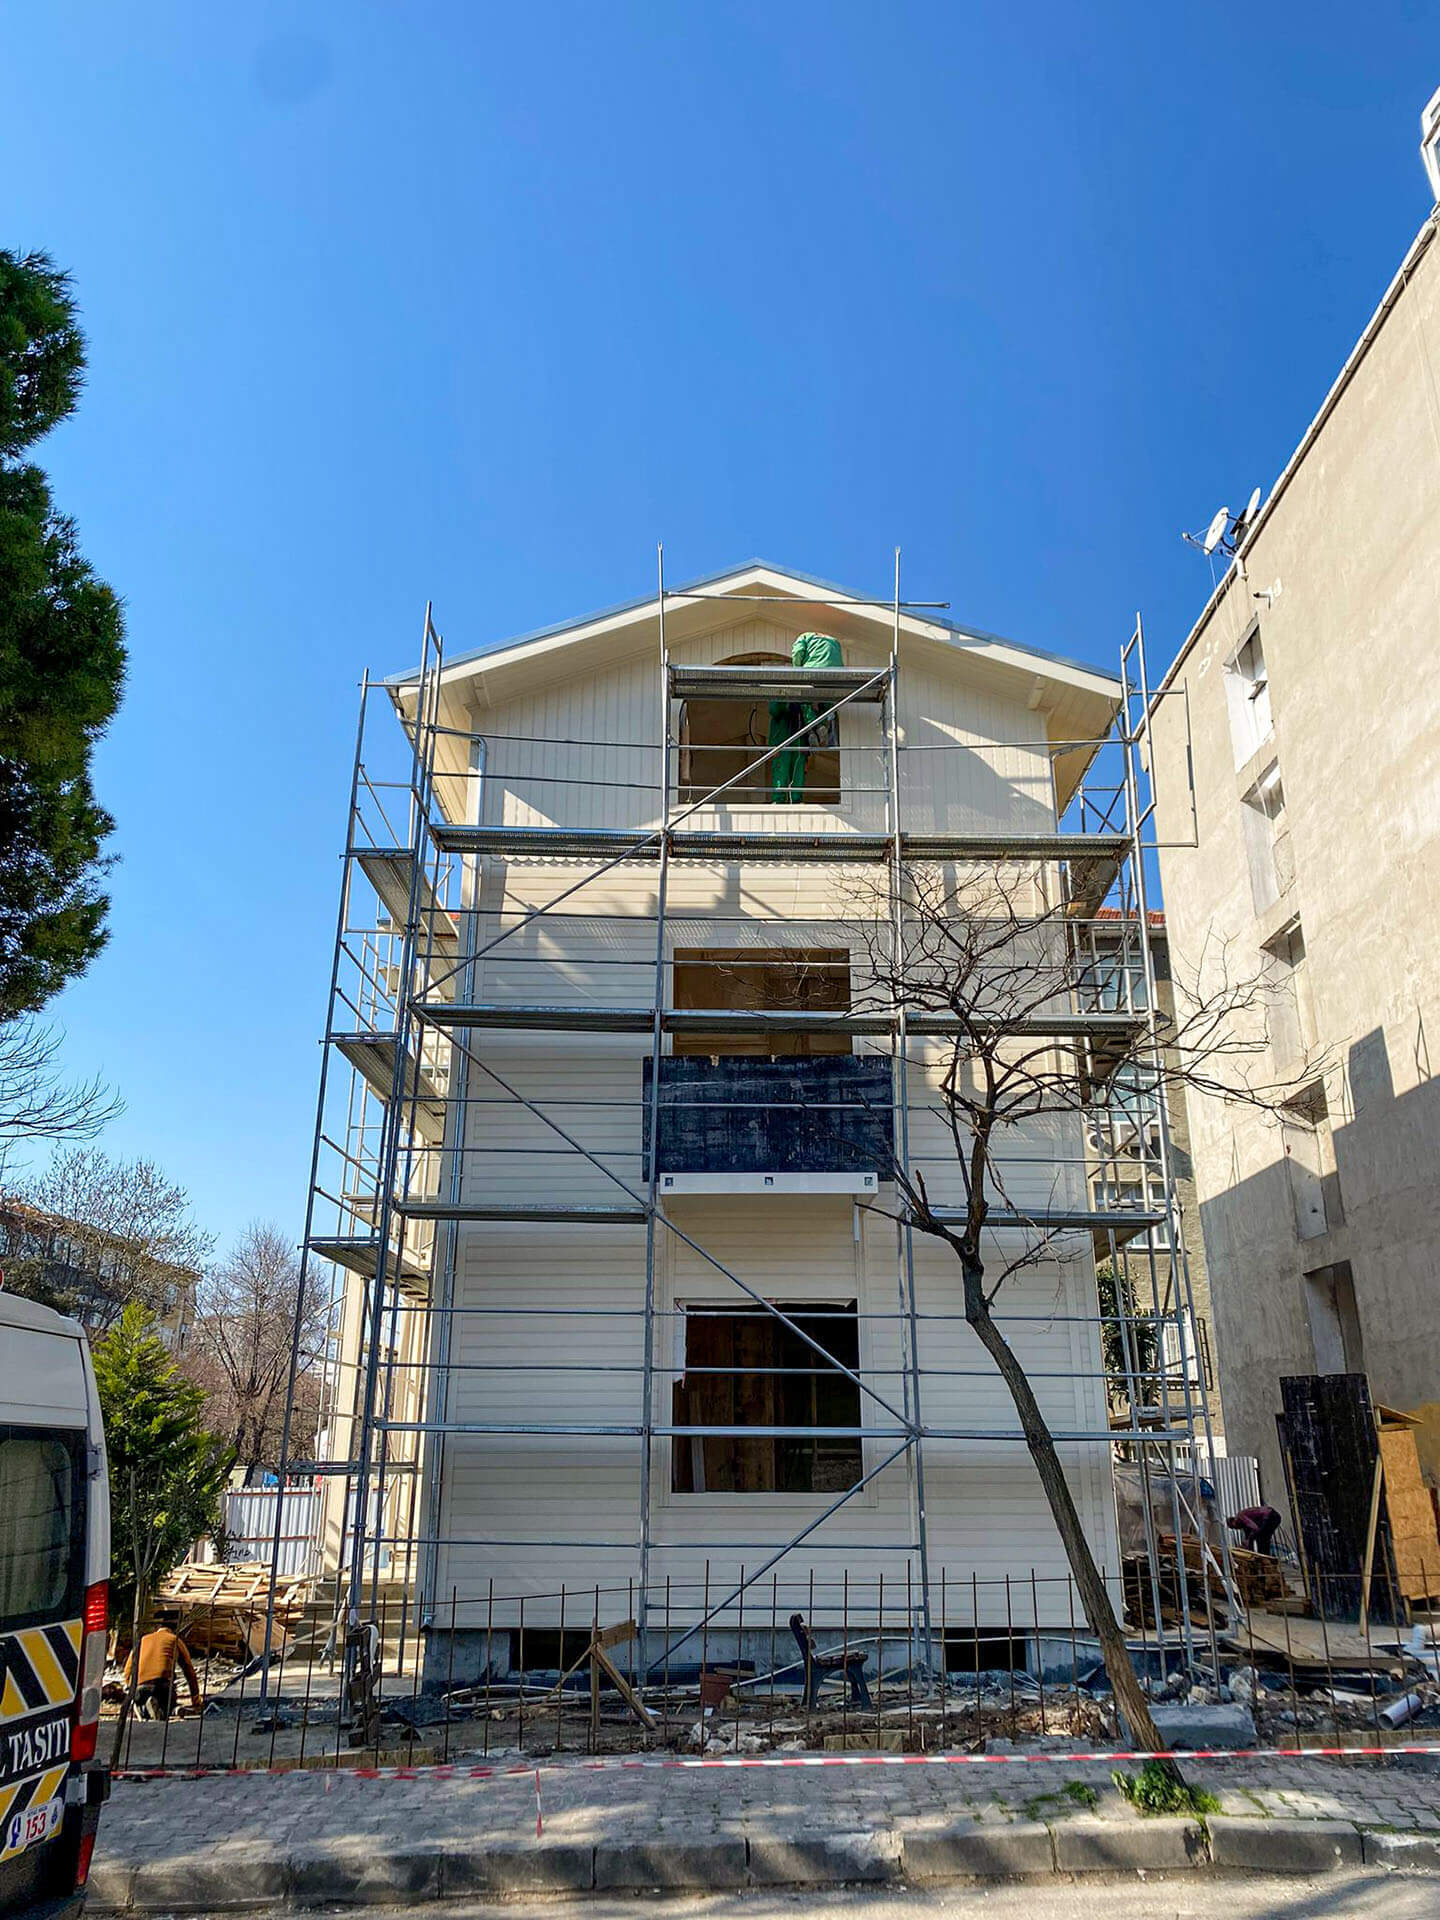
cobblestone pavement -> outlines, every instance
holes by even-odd
[[[560,1846],[663,1839],[680,1842],[775,1833],[921,1833],[966,1820],[989,1826],[1072,1818],[1133,1819],[1133,1813],[1111,1782],[1109,1764],[1060,1761],[1037,1765],[866,1764],[822,1767],[596,1768],[556,1760],[539,1766],[539,1812],[545,1843]],[[225,1849],[278,1849],[358,1841],[378,1850],[436,1843],[518,1845],[536,1838],[537,1794],[535,1772],[488,1778],[368,1779],[328,1770],[118,1783],[101,1823],[97,1860],[126,1866]],[[1349,1821],[1362,1827],[1440,1834],[1440,1768],[1429,1760],[1375,1762],[1298,1759],[1185,1762],[1186,1779],[1215,1793],[1223,1813],[1240,1817]],[[1096,1800],[1064,1791],[1078,1783],[1092,1788]]]

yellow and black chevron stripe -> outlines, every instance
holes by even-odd
[[[32,1807],[42,1806],[61,1791],[68,1769],[68,1763],[63,1763],[28,1779],[0,1788],[0,1862],[22,1848],[10,1845],[10,1828],[14,1819]]]
[[[0,1662],[4,1675],[3,1690],[0,1694],[0,1726],[10,1720],[54,1706],[68,1705],[76,1696],[83,1622],[77,1620],[35,1627],[0,1636]]]

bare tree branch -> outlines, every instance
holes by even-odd
[[[1045,1262],[1072,1261],[1070,1230],[1045,1222],[1045,1212],[1085,1211],[1091,1204],[1082,1117],[1161,1110],[1177,1090],[1285,1114],[1326,1065],[1312,1056],[1277,1074],[1266,1016],[1274,985],[1262,974],[1237,977],[1227,948],[1207,946],[1191,978],[1175,986],[1175,1013],[1156,1043],[1143,980],[1120,995],[1096,965],[1096,952],[1069,904],[1046,899],[1041,870],[996,862],[948,877],[943,867],[910,866],[903,877],[900,952],[895,951],[892,916],[875,883],[852,916],[865,945],[866,973],[856,1005],[905,1014],[921,1030],[918,1065],[931,1090],[916,1110],[939,1114],[955,1163],[928,1180],[922,1165],[891,1164],[900,1220],[950,1248],[959,1263],[965,1319],[991,1356],[1010,1394],[1122,1711],[1138,1744],[1159,1751],[1160,1742],[1050,1432],[1022,1361],[993,1317],[996,1297],[1014,1275]],[[1053,1154],[1049,1208],[1011,1197],[1012,1167],[1033,1171],[1036,1131],[1059,1133],[1059,1165]],[[997,1203],[1021,1244],[991,1273],[988,1232]],[[1073,1169],[1071,1206],[1055,1206],[1068,1146]],[[1071,1031],[1076,1016],[1098,1016],[1089,1030]]]
[[[326,1302],[318,1289],[310,1288],[301,1308],[300,1260],[292,1243],[272,1223],[252,1222],[227,1256],[206,1273],[201,1286],[198,1318],[185,1370],[209,1395],[211,1422],[231,1434],[238,1464],[245,1469],[247,1484],[266,1461],[277,1457],[297,1310],[301,1311],[295,1423],[291,1433],[303,1447],[307,1425],[312,1438],[319,1411],[319,1371],[325,1334]]]
[[[63,1038],[61,1031],[26,1018],[0,1024],[0,1181],[3,1177],[10,1157],[17,1149],[66,1140],[91,1139],[122,1111],[123,1104],[98,1077],[83,1083],[66,1083],[62,1078],[58,1057]]]

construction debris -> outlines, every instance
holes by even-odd
[[[219,1657],[243,1663],[264,1652],[266,1613],[272,1585],[270,1565],[258,1562],[213,1564],[183,1563],[174,1570],[158,1590],[156,1601],[181,1609],[181,1632],[193,1657]],[[305,1577],[283,1576],[275,1587],[275,1619],[270,1651],[278,1655],[284,1652],[310,1598],[311,1581]]]

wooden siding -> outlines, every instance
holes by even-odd
[[[640,1423],[646,1240],[640,1227],[490,1224],[459,1229],[449,1417],[460,1421]],[[562,1584],[579,1621],[600,1583],[606,1620],[633,1612],[639,1569],[639,1436],[451,1435],[443,1450],[435,1608],[469,1626],[516,1624],[523,1593],[527,1624],[558,1625]],[[612,1203],[643,1182],[640,1099],[648,1036],[577,1033],[473,1032],[463,1182],[466,1198]],[[486,821],[645,829],[658,815],[659,663],[647,655],[490,710],[482,812]],[[673,1221],[768,1300],[858,1300],[863,1375],[896,1409],[905,1406],[895,1226],[843,1198],[675,1199]],[[930,1439],[924,1453],[937,1618],[942,1567],[949,1623],[1027,1624],[1033,1572],[1043,1625],[1064,1624],[1063,1556],[1025,1449],[1010,1439]],[[912,829],[1043,831],[1054,826],[1041,714],[967,683],[960,659],[953,674],[902,670],[902,738],[931,749],[905,762],[903,822]],[[468,990],[478,1002],[648,1007],[653,999],[656,872],[634,866],[591,880],[560,909],[513,934],[478,966]],[[850,945],[862,994],[864,939],[853,921],[869,911],[876,873],[835,866],[693,866],[671,868],[667,946]],[[657,1623],[668,1584],[673,1622],[694,1618],[708,1577],[712,1602],[829,1504],[822,1494],[672,1494],[668,1440],[656,1441],[653,1462],[651,1601]],[[839,1618],[842,1573],[849,1569],[851,1618],[865,1618],[881,1573],[898,1620],[916,1532],[913,1461],[903,1456],[775,1568],[774,1603]],[[1048,1414],[1062,1430],[1104,1430],[1100,1360],[1090,1248],[1081,1238],[1006,1284],[1002,1305]],[[919,1399],[927,1427],[1012,1435],[1018,1423],[1006,1393],[960,1314],[959,1274],[949,1250],[921,1240],[914,1250],[922,1361]],[[744,1293],[663,1227],[658,1238],[654,1421],[666,1426],[679,1356],[675,1315],[685,1302],[744,1302]],[[1079,1124],[1018,1131],[1006,1163],[1010,1196],[1019,1205],[1079,1204],[1084,1188]],[[581,862],[482,861],[479,945],[587,874]],[[885,826],[881,798],[851,792],[838,808],[702,808],[692,824],[763,831],[787,824],[838,832]],[[935,1092],[943,1047],[928,1042],[911,1065],[912,1141],[939,1198],[961,1197],[940,1123],[922,1110]],[[1062,1448],[1081,1512],[1103,1560],[1116,1561],[1107,1446]],[[802,624],[743,618],[676,652],[697,665],[749,652],[786,652]],[[532,1100],[595,1157],[589,1161],[488,1080],[487,1066]],[[878,709],[856,706],[842,716],[842,745],[880,746]],[[895,1417],[865,1395],[861,1425],[892,1429]],[[768,1619],[770,1577],[745,1605]],[[896,1443],[866,1439],[867,1471]],[[540,746],[524,736],[586,741],[587,747]],[[849,758],[880,770],[878,752]]]

